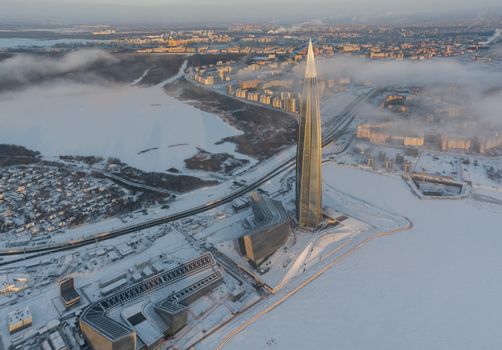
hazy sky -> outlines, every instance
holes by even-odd
[[[47,20],[89,22],[102,21],[141,23],[146,21],[161,22],[223,22],[227,23],[243,21],[274,21],[279,22],[316,19],[335,19],[340,17],[349,18],[356,15],[358,20],[373,19],[377,16],[389,16],[393,17],[415,15],[451,14],[453,15],[471,13],[475,16],[502,10],[502,0],[336,0],[171,0],[0,0],[0,21],[34,20],[43,21]]]

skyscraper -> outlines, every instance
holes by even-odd
[[[300,113],[298,139],[296,173],[296,200],[297,218],[298,222],[301,227],[315,228],[322,221],[322,191],[321,168],[321,154],[322,150],[321,139],[320,103],[318,91],[317,75],[312,45],[311,40],[309,43]]]

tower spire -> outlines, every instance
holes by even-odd
[[[305,78],[315,78],[317,75],[316,68],[311,38],[309,41],[307,56],[307,60],[305,74]]]
[[[322,220],[322,189],[321,166],[322,144],[320,109],[320,104],[314,56],[311,40],[308,47],[307,59],[299,119],[296,173],[296,197],[297,219],[300,227],[309,228],[316,228]]]

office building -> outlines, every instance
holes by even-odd
[[[250,232],[238,239],[238,244],[241,252],[253,265],[257,266],[278,249],[287,241],[290,232],[289,219],[287,214],[281,202],[272,199],[254,192],[250,195],[252,211],[255,217],[251,220],[246,220],[244,225]]]
[[[298,222],[301,227],[314,228],[319,225],[322,219],[322,191],[321,168],[321,155],[322,151],[321,138],[321,130],[320,103],[317,82],[317,75],[312,44],[313,43],[309,42],[304,82],[300,112],[298,137],[296,179],[296,198],[297,218]]]

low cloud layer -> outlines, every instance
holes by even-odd
[[[92,49],[86,49],[72,52],[60,57],[25,55],[19,55],[0,61],[0,84],[8,82],[26,83],[34,79],[38,79],[67,73],[87,68],[96,63],[112,63],[116,62],[116,58],[109,53],[102,50]]]
[[[487,89],[501,85],[502,79],[502,73],[500,66],[471,63],[461,63],[454,59],[437,59],[421,61],[370,61],[366,59],[362,59],[347,57],[337,57],[330,59],[317,59],[317,67],[320,75],[327,77],[350,77],[353,81],[370,82],[382,86],[387,85],[400,86],[432,86],[454,84],[469,86],[477,90]],[[304,71],[304,66],[298,66],[299,74]]]
[[[463,110],[461,118],[455,118],[447,122],[428,124],[429,128],[434,127],[443,130],[456,131],[467,136],[477,136],[493,132],[502,132],[502,72],[500,63],[466,62],[461,62],[454,58],[436,58],[432,60],[418,61],[376,61],[350,56],[338,56],[326,59],[318,58],[317,65],[319,76],[324,79],[349,77],[354,83],[368,83],[373,86],[390,87],[421,87],[423,96],[415,97],[415,103],[421,104],[421,114],[426,115],[433,112],[435,103],[441,103],[457,105]],[[391,113],[375,106],[368,106],[365,113],[374,120],[383,119],[392,119],[404,129],[415,128],[418,118],[411,118],[399,120]],[[304,65],[299,65],[294,70],[295,78],[301,78],[305,69]]]

